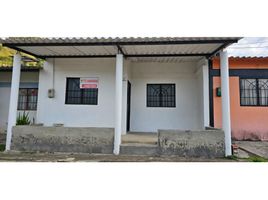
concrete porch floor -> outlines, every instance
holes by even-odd
[[[155,132],[128,132],[126,135],[122,135],[122,144],[132,143],[139,144],[151,144],[156,145],[157,143],[158,138],[157,137],[157,133]]]

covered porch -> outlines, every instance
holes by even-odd
[[[128,132],[157,132],[161,129],[186,130],[203,130],[210,126],[209,81],[209,59],[219,53],[221,60],[221,68],[223,124],[225,143],[225,155],[231,155],[231,141],[228,66],[228,55],[223,49],[240,38],[114,38],[98,38],[41,38],[35,39],[19,38],[0,40],[6,46],[27,53],[46,60],[43,73],[39,76],[40,86],[37,115],[37,121],[51,127],[52,123],[47,117],[46,107],[54,106],[55,100],[62,104],[56,107],[59,111],[49,118],[58,124],[62,114],[67,110],[69,115],[63,121],[64,126],[69,127],[105,127],[114,128],[114,138],[113,151],[116,155],[120,153],[120,146],[122,142],[122,136]],[[48,90],[56,95],[65,87],[65,78],[71,76],[84,77],[80,74],[91,72],[95,76],[105,79],[100,83],[104,89],[107,85],[107,90],[99,89],[99,105],[94,109],[96,123],[77,118],[80,108],[82,113],[86,114],[85,107],[78,106],[76,108],[64,105],[64,97],[49,98],[47,94]],[[10,150],[12,134],[12,128],[16,123],[16,116],[18,93],[18,86],[20,78],[21,58],[18,52],[14,57],[11,96],[10,102],[6,150]],[[108,112],[104,115],[96,110],[102,105],[103,99],[110,99]],[[103,65],[107,65],[105,73],[100,74]],[[42,93],[42,82],[50,85],[44,88]],[[110,94],[102,98],[101,94]],[[75,71],[76,67],[80,72]]]

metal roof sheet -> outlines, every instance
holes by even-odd
[[[213,56],[215,53],[240,39],[237,37],[153,37],[135,38],[133,37],[129,38],[123,37],[125,38],[28,38],[20,37],[18,38],[4,38],[0,39],[0,43],[11,48],[43,58],[54,57],[114,57],[118,51],[121,51],[127,59],[134,61],[146,61],[169,62],[179,62],[189,60],[196,60],[206,56]]]

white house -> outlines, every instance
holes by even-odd
[[[44,66],[39,73],[39,84],[37,108],[35,122],[43,124],[47,128],[61,123],[64,127],[87,127],[114,128],[114,153],[119,154],[121,139],[121,135],[130,132],[156,132],[160,130],[178,129],[183,130],[203,130],[209,126],[209,80],[208,75],[209,71],[208,60],[219,53],[221,59],[222,87],[223,129],[225,133],[225,155],[231,155],[230,116],[228,70],[228,59],[224,48],[240,39],[232,37],[174,38],[167,38],[33,38],[4,38],[0,42],[5,46],[18,50],[14,58],[7,136],[7,150],[9,150],[12,136],[12,128],[15,124],[17,106],[19,82],[24,79],[20,74],[21,68],[20,51],[46,60]]]

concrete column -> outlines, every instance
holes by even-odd
[[[115,91],[115,126],[114,145],[114,149],[113,153],[117,156],[120,152],[121,137],[122,131],[122,101],[123,79],[123,55],[121,54],[117,54],[116,57],[116,72]]]
[[[21,64],[21,55],[18,53],[16,53],[13,58],[13,64],[12,75],[11,88],[10,101],[9,106],[8,125],[7,130],[6,147],[6,151],[10,150],[12,134],[12,127],[16,125],[17,109],[18,104],[19,86],[20,82]]]
[[[225,155],[228,156],[232,155],[231,148],[231,129],[230,110],[230,103],[229,84],[229,72],[228,55],[226,51],[221,51],[220,54],[220,65],[221,75],[221,79],[222,107],[222,127],[224,131],[225,135]]]
[[[202,65],[202,69],[203,83],[203,112],[204,124],[204,128],[207,127],[209,127],[209,82],[208,67],[208,63],[206,60],[206,64]]]

